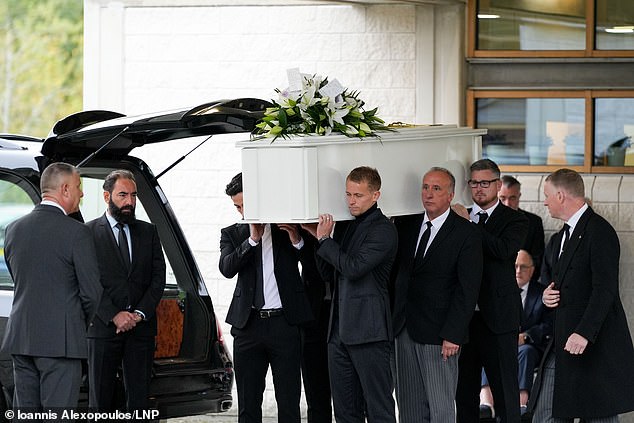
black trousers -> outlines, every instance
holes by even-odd
[[[328,346],[328,359],[335,416],[337,423],[364,423],[367,415],[367,423],[395,423],[395,403],[392,394],[394,385],[390,362],[392,351],[392,343],[388,341],[381,341],[355,345],[345,345],[338,336],[338,325],[334,322]]]
[[[262,404],[269,364],[272,372],[279,423],[300,423],[300,409],[301,379],[300,373],[301,345],[300,333],[298,327],[289,324],[283,315],[266,318],[261,318],[253,311],[244,329],[232,328],[231,333],[234,338],[234,346],[233,355],[238,398],[239,423],[260,423],[262,419]]]
[[[319,315],[320,319],[313,326],[301,328],[302,338],[302,357],[301,366],[303,382],[307,405],[307,417],[308,423],[332,423],[332,412],[330,382],[328,370],[328,359],[327,336],[330,305],[330,301],[323,301]]]
[[[495,334],[491,332],[485,323],[480,312],[476,310],[469,326],[469,342],[463,346],[459,361],[459,373],[456,397],[457,423],[479,423],[479,394],[481,387],[482,367],[486,373],[492,392],[495,404],[496,415],[500,417],[502,423],[520,423],[518,372],[517,345],[518,331],[501,334]]]
[[[119,366],[122,366],[125,391],[126,407],[127,411],[148,409],[148,396],[155,345],[154,337],[138,337],[132,331],[122,333],[110,338],[88,338],[89,358],[88,364],[89,378],[89,406],[100,411],[113,411],[117,409],[115,398],[116,376]]]

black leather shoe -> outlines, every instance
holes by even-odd
[[[482,404],[478,407],[480,407],[480,411],[479,413],[480,419],[491,419],[495,417],[495,415],[494,411],[490,406],[485,404]]]

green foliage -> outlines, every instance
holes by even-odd
[[[26,193],[16,185],[12,183],[5,181],[0,180],[0,206],[8,205],[23,204],[32,205],[32,202]]]
[[[363,109],[364,103],[359,97],[359,92],[344,90],[333,98],[323,94],[323,90],[328,86],[328,79],[317,75],[311,77],[303,76],[301,90],[289,92],[276,89],[279,96],[278,101],[272,100],[274,107],[268,108],[252,133],[252,139],[258,139],[268,137],[274,140],[280,137],[287,138],[293,135],[329,135],[334,131],[350,137],[378,137],[376,131],[389,131],[383,120],[376,116],[377,108],[367,111]]]
[[[19,133],[42,137],[46,135],[54,123],[61,118],[82,109],[83,49],[83,2],[79,0],[0,0],[0,132]]]

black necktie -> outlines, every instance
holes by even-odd
[[[417,260],[423,257],[424,257],[425,250],[430,237],[431,231],[431,225],[432,227],[431,221],[427,221],[426,224],[427,226],[422,235],[420,240],[418,244],[418,247],[416,252],[416,256],[415,256]]]
[[[478,223],[476,223],[480,226],[484,226],[488,217],[488,213],[484,211],[478,213],[477,214],[479,217]]]
[[[563,230],[564,230],[561,247],[561,253],[559,254],[562,254],[570,237],[570,227],[568,224],[564,224]]]
[[[117,223],[116,226],[119,230],[118,237],[118,244],[120,253],[125,264],[127,271],[130,267],[131,262],[130,259],[129,247],[128,244],[127,237],[124,230],[124,224],[120,223]]]
[[[256,264],[257,268],[256,273],[256,278],[255,295],[253,303],[254,308],[258,310],[262,309],[265,303],[264,297],[263,282],[263,267],[262,260],[263,262],[262,251],[262,239],[255,248],[256,248],[255,254],[259,255],[257,260],[256,258]]]

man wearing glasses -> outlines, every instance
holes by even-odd
[[[474,223],[482,233],[483,247],[483,273],[478,302],[469,329],[469,342],[464,346],[459,359],[459,377],[456,397],[457,419],[459,423],[479,421],[479,396],[481,385],[481,371],[483,367],[488,376],[499,417],[502,422],[520,422],[520,411],[518,405],[519,389],[518,382],[517,341],[519,333],[521,309],[519,289],[515,281],[515,259],[527,234],[528,220],[523,214],[504,205],[498,199],[497,193],[501,187],[500,171],[496,163],[487,158],[474,162],[470,168],[472,178],[468,181],[474,204],[469,211],[462,206],[455,205],[454,210]]]

